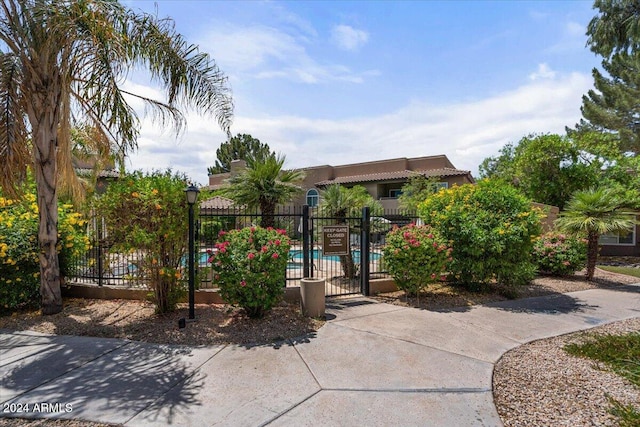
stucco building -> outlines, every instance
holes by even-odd
[[[413,158],[400,158],[335,166],[325,165],[303,168],[305,178],[302,184],[305,191],[294,204],[316,206],[320,200],[320,190],[332,184],[339,184],[348,187],[359,185],[364,186],[373,198],[380,201],[384,208],[389,210],[398,208],[398,198],[402,187],[412,176],[419,175],[438,178],[439,185],[445,188],[455,185],[461,185],[475,182],[470,171],[457,169],[444,154]],[[229,177],[244,167],[244,161],[234,161],[231,166],[231,172],[209,176],[209,189],[219,189]]]

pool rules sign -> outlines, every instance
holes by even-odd
[[[323,226],[322,234],[323,236],[323,255],[349,255],[349,225],[332,225],[330,226]]]

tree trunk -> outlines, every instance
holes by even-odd
[[[61,294],[59,261],[56,247],[58,242],[57,166],[56,158],[57,144],[57,132],[60,121],[60,81],[54,75],[39,80],[33,84],[32,89],[33,100],[28,110],[29,121],[32,127],[35,177],[37,193],[37,203],[39,211],[39,225],[38,238],[40,251],[39,258],[40,264],[41,284],[40,288],[42,313],[46,315],[61,312],[63,307]]]
[[[269,201],[265,201],[261,203],[261,226],[264,228],[275,227],[275,211],[276,207],[275,203]]]
[[[356,269],[352,254],[350,253],[344,256],[340,256],[340,260],[343,272],[345,278],[350,279],[354,279],[356,276]]]
[[[599,249],[598,242],[599,238],[599,234],[595,232],[589,232],[588,237],[587,260],[587,267],[586,280],[592,280],[594,275]]]

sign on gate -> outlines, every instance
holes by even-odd
[[[323,255],[349,255],[349,225],[332,225],[330,226],[323,226],[322,234],[323,236]]]

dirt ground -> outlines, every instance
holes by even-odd
[[[324,320],[302,317],[298,305],[281,303],[261,319],[252,319],[244,315],[240,309],[218,304],[196,304],[195,309],[196,322],[187,322],[185,328],[179,328],[179,319],[188,317],[188,307],[183,303],[175,312],[162,315],[155,314],[153,305],[149,302],[125,300],[65,299],[63,312],[49,316],[42,316],[38,310],[24,311],[0,318],[0,328],[12,330],[29,330],[51,334],[119,338],[154,343],[197,345],[230,344],[262,344],[290,338],[298,337],[317,330],[323,325]]]

